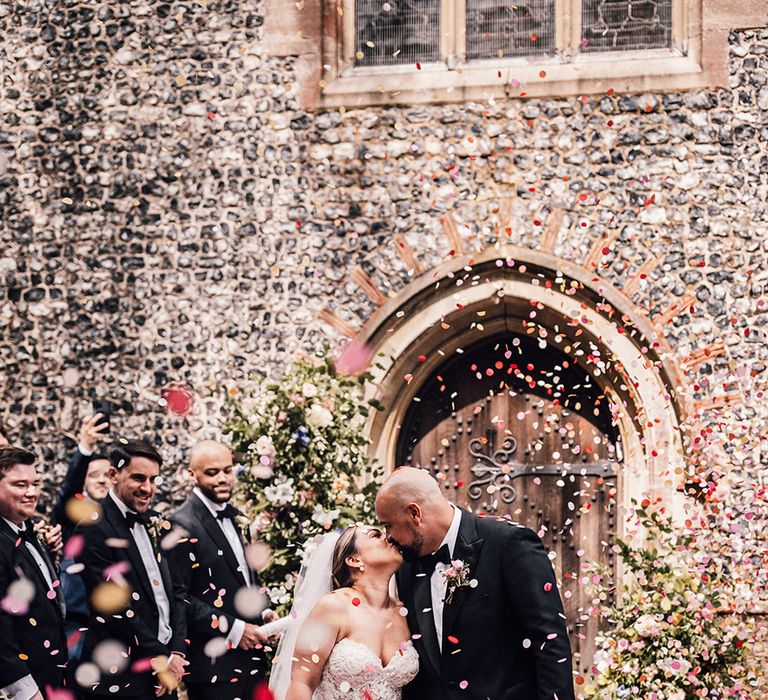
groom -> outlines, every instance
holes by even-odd
[[[444,497],[437,482],[426,471],[405,467],[394,472],[381,487],[376,500],[377,516],[391,540],[400,547],[406,561],[397,575],[399,594],[408,612],[407,618],[420,658],[420,674],[405,690],[404,699],[574,700],[570,648],[560,596],[557,589],[553,569],[539,538],[531,530],[496,517],[479,517],[452,505]],[[459,559],[464,566],[451,565]]]

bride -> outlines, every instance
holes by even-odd
[[[354,700],[400,700],[402,687],[412,680],[418,672],[418,655],[411,641],[402,605],[390,596],[390,581],[402,562],[399,550],[388,541],[380,529],[354,524],[339,534],[325,535],[319,545],[306,557],[297,583],[290,624],[280,644],[270,683],[276,700],[335,700],[339,698]]]

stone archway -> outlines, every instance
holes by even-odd
[[[549,343],[560,337],[560,343],[581,341],[583,347],[573,355],[621,407],[617,417],[624,448],[623,492],[625,501],[650,494],[675,494],[675,480],[683,475],[684,458],[679,426],[684,420],[686,409],[674,392],[680,376],[668,359],[670,353],[648,319],[620,292],[585,268],[545,253],[512,246],[485,250],[468,265],[465,259],[447,263],[418,277],[373,315],[357,337],[373,349],[372,371],[375,379],[376,396],[388,410],[373,417],[370,428],[373,455],[390,469],[394,461],[397,427],[421,382],[450,354],[501,329],[520,332],[524,320],[536,335],[545,332]],[[587,343],[600,354],[585,352]]]
[[[651,324],[622,293],[584,268],[542,252],[510,246],[486,250],[470,262],[467,258],[451,261],[418,277],[397,296],[382,305],[356,338],[373,348],[374,395],[387,409],[372,417],[369,427],[374,457],[389,470],[397,464],[398,444],[407,413],[427,380],[461,351],[497,337],[527,336],[544,348],[548,346],[571,357],[582,373],[592,378],[613,409],[621,466],[611,479],[620,513],[646,497],[662,496],[673,512],[682,513],[683,496],[676,490],[682,479],[685,464],[680,429],[685,410],[673,388],[679,384],[676,369],[668,364],[664,340],[657,337]],[[612,514],[607,526],[621,537],[623,518]],[[594,635],[594,625],[587,622],[586,607],[578,608],[586,634]],[[582,671],[592,648],[588,640],[580,644]],[[621,570],[615,572],[617,586],[621,586]]]
[[[623,468],[619,476],[619,497],[624,507],[647,496],[663,495],[673,512],[681,513],[683,500],[676,488],[683,478],[685,462],[680,430],[687,408],[675,391],[681,379],[663,338],[657,335],[651,322],[618,290],[586,268],[546,253],[514,246],[488,248],[471,260],[464,256],[418,276],[395,297],[380,306],[357,336],[357,341],[368,344],[374,352],[371,369],[374,375],[375,395],[388,409],[371,417],[372,455],[389,470],[394,466],[399,426],[421,383],[449,356],[470,344],[505,329],[539,336],[545,342],[582,345],[572,354],[619,409],[615,416],[622,442]]]

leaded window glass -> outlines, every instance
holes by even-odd
[[[392,65],[436,61],[440,60],[440,0],[355,0],[356,52],[355,65],[360,66]]]
[[[485,0],[466,0],[466,59],[492,59],[508,57],[534,56],[553,51],[555,38],[555,0],[521,0],[517,1]]]
[[[582,0],[582,34],[581,51],[590,52],[647,50],[657,48],[666,48],[672,46],[672,0]]]

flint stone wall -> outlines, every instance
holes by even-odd
[[[348,278],[360,265],[386,295],[394,295],[413,277],[393,245],[392,234],[402,234],[427,269],[450,255],[439,217],[450,212],[470,250],[503,240],[537,248],[543,220],[554,205],[568,211],[554,251],[566,259],[582,260],[596,240],[617,229],[618,238],[602,261],[600,275],[621,289],[650,257],[656,258],[632,299],[652,316],[693,294],[696,312],[676,315],[664,330],[677,359],[722,340],[728,352],[696,368],[692,398],[704,401],[724,392],[741,392],[725,454],[751,484],[768,466],[760,445],[765,421],[765,285],[768,278],[768,29],[731,33],[731,89],[667,94],[616,94],[599,97],[317,111],[302,110],[297,95],[299,57],[271,57],[264,49],[263,6],[255,0],[171,3],[0,1],[0,54],[4,71],[0,99],[0,424],[8,439],[37,449],[50,493],[62,473],[73,436],[93,397],[109,397],[123,405],[114,423],[120,435],[143,434],[158,442],[170,465],[162,500],[179,497],[187,448],[199,437],[219,435],[223,394],[255,373],[276,376],[297,355],[342,338],[316,318],[325,306],[352,324],[362,324],[376,307]],[[165,388],[174,383],[190,386],[197,395],[193,412],[182,418],[168,414],[161,399]],[[506,198],[513,222],[502,221],[499,203]]]

